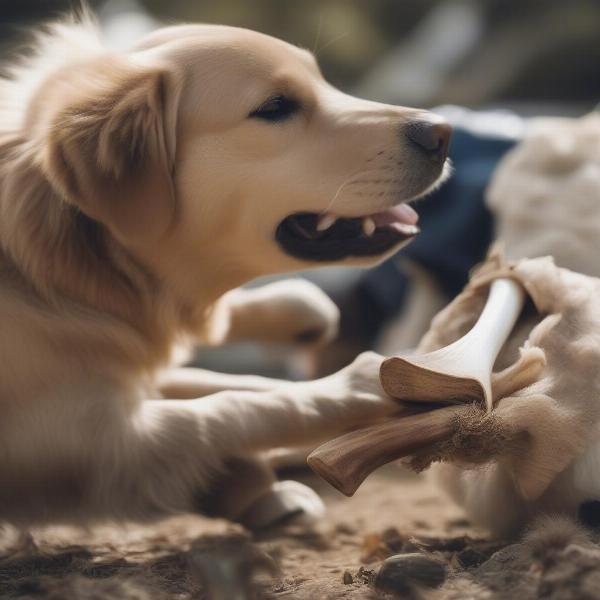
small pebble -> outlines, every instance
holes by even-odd
[[[447,573],[446,564],[440,560],[423,554],[415,553],[394,555],[384,561],[375,579],[375,586],[382,591],[396,593],[402,595],[408,595],[415,584],[421,586],[432,588],[438,587],[445,581]]]
[[[347,570],[343,572],[343,582],[345,585],[349,585],[353,583],[353,578],[351,573]]]

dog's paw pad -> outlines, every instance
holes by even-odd
[[[261,496],[247,509],[239,520],[244,525],[250,529],[256,530],[290,523],[308,525],[320,520],[325,512],[325,507],[320,497],[310,487],[295,481],[288,480],[275,482],[267,493]]]

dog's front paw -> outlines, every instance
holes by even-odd
[[[252,310],[248,313],[248,318],[254,318],[261,328],[263,341],[291,344],[320,344],[330,342],[337,335],[339,319],[339,310],[329,297],[317,286],[305,280],[299,279],[290,279],[280,281],[247,291],[247,308]]]
[[[204,330],[201,334],[206,343],[213,345],[244,341],[250,341],[268,343],[297,344],[313,346],[329,342],[337,335],[339,319],[339,310],[330,298],[317,286],[305,280],[299,279],[288,279],[254,288],[237,288],[225,294],[212,307]]]
[[[255,501],[238,520],[251,530],[256,530],[274,526],[291,524],[300,525],[310,525],[320,520],[325,515],[325,506],[317,493],[307,486],[297,481],[288,480],[275,482],[269,490]]]

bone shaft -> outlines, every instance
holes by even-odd
[[[516,282],[510,279],[503,278],[495,280],[492,284],[486,304],[476,324],[466,336],[478,339],[482,349],[482,355],[488,357],[490,372],[501,349],[512,330],[522,309],[525,299],[524,289]]]
[[[324,444],[315,450],[308,458],[308,464],[320,476],[345,495],[352,496],[368,475],[382,465],[419,451],[434,443],[448,438],[454,431],[454,416],[467,407],[461,406],[448,407],[404,417],[349,433]]]

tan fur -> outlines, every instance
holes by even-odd
[[[92,25],[67,23],[51,27],[37,38],[33,56],[0,81],[0,443],[0,519],[21,523],[106,518],[148,518],[171,512],[215,508],[211,493],[228,489],[236,496],[236,470],[227,474],[228,464],[248,464],[247,473],[263,473],[256,454],[274,447],[315,442],[354,425],[389,414],[396,406],[383,395],[378,383],[379,356],[367,353],[341,372],[316,382],[296,383],[210,374],[198,369],[168,369],[177,345],[196,338],[213,344],[249,338],[290,342],[308,331],[324,340],[333,334],[338,316],[330,301],[308,284],[230,291],[256,276],[312,266],[287,255],[272,240],[277,223],[293,212],[335,210],[340,216],[358,216],[382,210],[425,190],[428,185],[412,149],[401,135],[402,124],[422,113],[350,98],[325,83],[309,53],[261,34],[226,27],[184,26],[159,30],[129,52],[113,54],[103,48]],[[303,113],[284,125],[263,124],[246,116],[274,92],[291,91],[302,101]],[[236,519],[273,479],[268,472],[220,509]],[[366,176],[392,158],[402,166],[392,182]],[[383,257],[345,262],[369,265]]]

